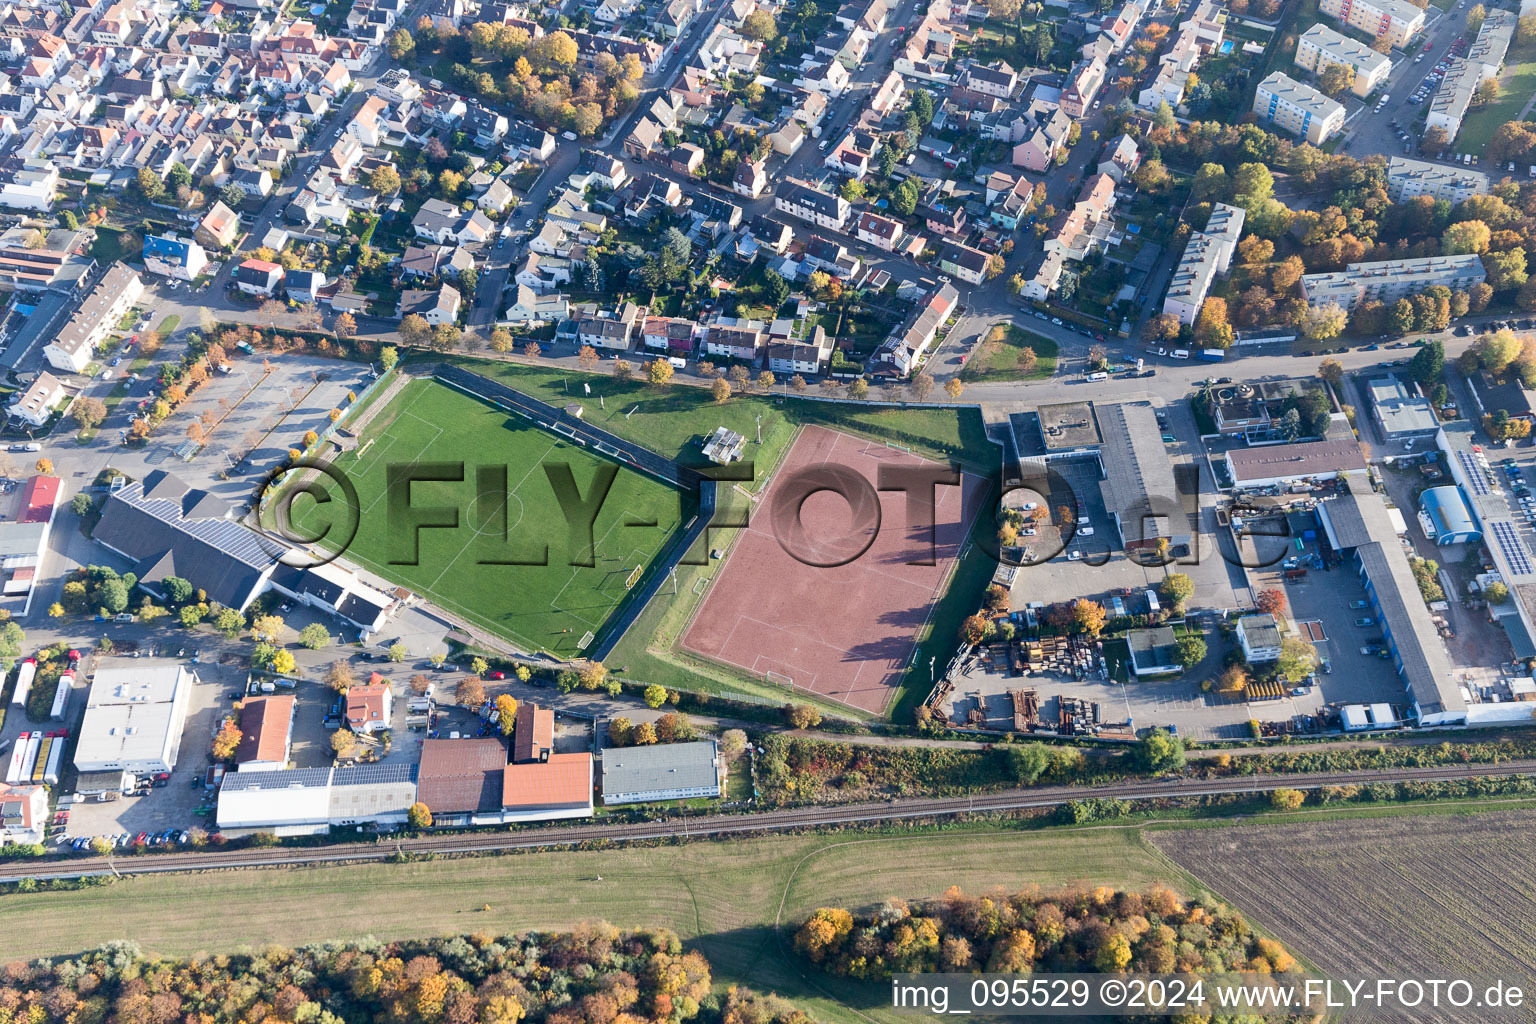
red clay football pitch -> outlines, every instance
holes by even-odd
[[[877,489],[881,467],[938,469],[938,464],[879,443],[820,427],[807,427],[801,432],[683,637],[682,648],[774,683],[805,690],[871,713],[884,712],[913,656],[918,637],[959,555],[986,481],[967,474],[956,484],[932,487],[934,530],[909,525],[907,496],[901,489],[864,493],[864,502],[827,490],[807,494],[806,476],[853,472]],[[846,564],[824,568],[790,552],[811,553],[813,562],[834,562],[862,546],[874,534],[868,549]],[[874,503],[880,510],[879,528],[854,531],[855,521],[869,524]],[[858,503],[866,514],[856,521]]]

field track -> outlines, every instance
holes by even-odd
[[[1536,775],[1536,761],[1516,761],[1496,765],[1452,765],[1375,771],[1253,776],[1219,780],[1180,778],[1128,781],[1093,787],[1039,787],[957,798],[915,798],[827,807],[815,806],[770,812],[671,819],[627,824],[589,824],[392,839],[309,848],[272,847],[236,850],[207,850],[115,858],[83,857],[24,864],[16,861],[0,869],[0,883],[29,878],[72,878],[90,875],[164,873],[232,868],[379,861],[398,853],[455,855],[574,845],[591,842],[624,842],[791,831],[827,825],[847,825],[1049,807],[1083,799],[1164,799],[1267,792],[1277,789],[1313,789],[1332,786]]]

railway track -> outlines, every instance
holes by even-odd
[[[253,849],[184,851],[123,857],[83,857],[23,865],[15,862],[0,866],[0,883],[24,879],[66,879],[90,876],[153,874],[241,868],[299,866],[388,860],[394,855],[467,855],[598,842],[628,842],[782,832],[828,825],[848,825],[1055,807],[1079,799],[1139,800],[1200,797],[1378,783],[1454,781],[1458,779],[1536,775],[1536,761],[1514,761],[1495,765],[1483,764],[1216,779],[1172,778],[1132,781],[1086,787],[1063,786],[1020,789],[968,797],[903,799],[829,807],[815,806],[750,814],[666,819],[633,823],[566,825],[505,832],[479,832],[338,844],[312,848],[273,847]]]

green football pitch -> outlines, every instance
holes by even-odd
[[[333,463],[355,486],[359,505],[358,528],[344,558],[420,594],[447,611],[531,651],[544,650],[567,657],[577,655],[586,632],[596,633],[625,598],[636,569],[648,566],[693,509],[685,494],[496,408],[427,379],[408,383],[364,429],[358,447]],[[568,526],[548,470],[566,465],[581,499],[591,499],[600,470],[617,465],[616,475],[591,527],[594,566],[571,565],[585,550]],[[385,491],[391,468],[414,464],[463,465],[462,481],[418,480],[409,486],[409,511],[389,501]],[[311,497],[300,495],[292,502],[291,519],[300,532],[314,536],[334,517]],[[453,519],[456,527],[411,529],[417,518]],[[534,561],[547,544],[547,564],[504,564]]]

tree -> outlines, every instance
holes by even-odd
[[[396,641],[386,651],[388,659],[391,663],[400,663],[406,660],[409,655],[409,650],[404,643]]]
[[[398,331],[401,337],[407,344],[416,345],[424,345],[432,336],[432,327],[422,315],[413,313],[402,318]]]
[[[862,377],[858,377],[851,381],[848,386],[848,394],[850,398],[857,400],[862,400],[868,395],[869,389],[869,383]]]
[[[1293,811],[1298,809],[1302,806],[1306,796],[1303,791],[1289,788],[1273,789],[1270,794],[1270,799],[1272,807],[1277,810],[1288,811]]]
[[[619,747],[631,744],[633,725],[631,721],[627,716],[618,716],[610,719],[608,729],[608,739],[609,745]]]
[[[1195,340],[1204,347],[1224,349],[1231,346],[1234,337],[1233,330],[1228,319],[1226,299],[1211,295],[1204,300],[1194,325]]]
[[[341,728],[333,732],[331,738],[331,744],[334,757],[339,760],[350,758],[357,752],[358,740],[355,734],[347,729]]]
[[[1021,785],[1032,785],[1044,774],[1050,763],[1050,752],[1043,743],[1027,743],[1006,748],[1004,755],[1008,770],[1015,782]]]
[[[1295,637],[1282,637],[1280,655],[1276,663],[1277,676],[1287,682],[1294,683],[1299,682],[1312,673],[1317,663],[1317,654],[1312,644]]]
[[[459,706],[472,710],[477,710],[485,703],[486,695],[482,680],[478,676],[470,675],[459,682],[455,689],[455,701]]]
[[[380,365],[383,372],[387,373],[393,369],[398,363],[399,359],[397,347],[392,346],[385,346],[380,349],[379,357]]]
[[[1147,773],[1157,775],[1182,772],[1186,764],[1185,751],[1182,741],[1164,729],[1158,728],[1150,731],[1137,742],[1134,761]]]
[[[628,360],[622,359],[615,359],[613,366],[613,375],[616,379],[623,380],[629,380],[633,374],[633,366]]]
[[[243,616],[237,611],[231,608],[221,608],[215,614],[213,620],[214,627],[231,639],[235,638],[244,625]]]
[[[659,357],[646,364],[646,372],[648,381],[652,386],[660,387],[669,383],[674,374],[674,368],[667,359]]]
[[[1319,76],[1319,89],[1330,98],[1335,98],[1353,85],[1355,77],[1355,70],[1346,64],[1330,63]]]
[[[180,609],[179,618],[184,627],[190,629],[194,628],[203,621],[206,611],[203,607],[196,605],[186,605]]]
[[[656,684],[651,684],[644,689],[642,696],[647,706],[653,709],[658,708],[667,701],[667,693],[665,688]]]
[[[722,733],[719,740],[719,750],[723,758],[728,762],[734,761],[744,753],[747,743],[746,733],[740,729],[730,729]]]
[[[424,830],[433,826],[433,817],[428,806],[424,803],[419,801],[412,804],[408,810],[408,823],[413,830]]]
[[[1341,383],[1344,373],[1344,368],[1341,362],[1334,358],[1325,358],[1319,365],[1318,372],[1319,377],[1336,387]]]
[[[1448,256],[1487,252],[1490,243],[1492,232],[1488,225],[1480,220],[1466,220],[1449,225],[1441,235],[1441,253]]]
[[[808,704],[797,704],[791,703],[784,706],[783,711],[785,720],[792,728],[799,729],[813,728],[821,723],[822,717],[818,709]]]
[[[631,743],[638,746],[655,744],[658,740],[657,728],[650,722],[644,722],[633,728],[630,734]]]
[[[1282,616],[1286,613],[1287,603],[1286,596],[1282,590],[1275,588],[1270,588],[1260,591],[1255,598],[1255,607],[1259,612],[1276,616]]]
[[[983,615],[978,614],[967,617],[962,621],[959,631],[962,642],[973,646],[983,642],[988,635],[991,628],[990,622]]]
[[[909,216],[914,212],[920,197],[920,191],[916,183],[911,177],[904,180],[893,189],[891,203],[893,210],[901,216]]]
[[[136,182],[138,190],[145,199],[152,202],[162,197],[166,190],[165,183],[155,171],[148,167],[142,167],[137,171]]]
[[[1176,613],[1181,613],[1185,605],[1194,592],[1194,585],[1192,580],[1188,575],[1181,573],[1174,573],[1168,575],[1161,583],[1159,589],[1163,596],[1173,607]]]
[[[1486,10],[1483,4],[1479,3],[1474,5],[1466,14],[1466,33],[1471,36],[1475,36],[1479,31],[1486,16]]]
[[[1200,637],[1191,635],[1186,635],[1177,640],[1175,645],[1177,661],[1187,670],[1199,664],[1207,656],[1208,648],[1206,641]]]
[[[281,675],[293,674],[297,669],[296,657],[288,650],[278,650],[273,654],[270,665],[272,671]]]
[[[318,622],[306,625],[299,633],[299,641],[301,645],[310,650],[319,650],[331,642],[331,635],[326,626]]]
[[[957,377],[952,377],[944,384],[944,390],[951,400],[958,400],[964,392],[965,387],[964,382]]]
[[[343,339],[355,337],[357,331],[357,325],[355,317],[349,312],[344,311],[337,315],[333,323],[333,331],[336,336]]]
[[[337,659],[329,665],[324,676],[325,683],[333,690],[338,693],[345,693],[359,681],[355,670],[351,662],[345,659]]]
[[[1496,581],[1484,587],[1482,592],[1485,602],[1490,605],[1501,605],[1508,600],[1510,592],[1507,586],[1503,582]]]
[[[716,378],[711,385],[710,391],[714,401],[717,404],[723,404],[730,398],[732,391],[731,384],[725,378]]]
[[[1107,620],[1107,613],[1102,605],[1089,599],[1081,598],[1072,603],[1072,623],[1076,631],[1096,637],[1102,630]]]
[[[1218,692],[1230,697],[1238,696],[1245,690],[1249,683],[1248,671],[1241,665],[1234,664],[1226,668],[1218,677],[1217,686]]]
[[[214,737],[211,747],[211,753],[214,760],[226,762],[232,761],[243,738],[243,734],[233,719],[224,720]]]
[[[37,460],[35,464],[36,473],[46,476],[54,475],[54,465],[49,458],[44,457]]]
[[[369,187],[374,191],[383,195],[392,195],[400,190],[401,182],[398,172],[391,166],[387,164],[380,164],[369,173],[368,180]]]
[[[107,410],[105,403],[99,399],[92,397],[83,397],[76,400],[71,409],[71,416],[82,429],[89,429],[97,426],[106,418]]]
[[[1316,307],[1309,308],[1303,319],[1302,328],[1303,334],[1310,340],[1329,340],[1341,336],[1348,322],[1348,313],[1337,303],[1331,301]]]
[[[909,383],[909,387],[915,399],[920,402],[925,401],[931,393],[934,386],[933,376],[925,370],[913,376]]]
[[[388,50],[391,57],[398,62],[409,63],[415,53],[415,42],[409,31],[401,27],[391,34],[388,41]]]
[[[511,735],[514,730],[518,705],[518,701],[508,694],[499,694],[494,701],[494,707],[498,715],[498,729],[503,736]]]

